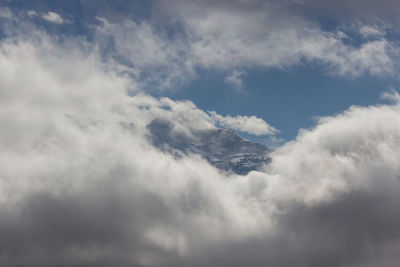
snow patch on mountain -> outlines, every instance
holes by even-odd
[[[254,170],[260,170],[266,164],[270,162],[269,154],[272,150],[262,144],[251,142],[237,135],[231,129],[211,128],[213,129],[193,131],[190,133],[185,133],[174,128],[174,124],[169,121],[161,119],[154,119],[151,123],[147,125],[148,137],[151,143],[162,151],[172,153],[178,156],[190,154],[196,154],[201,156],[209,161],[213,165],[219,169],[226,172],[233,172],[242,175]]]

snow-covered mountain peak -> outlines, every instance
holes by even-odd
[[[224,171],[229,171],[241,174],[246,174],[250,171],[259,169],[265,164],[270,162],[269,154],[272,150],[261,144],[251,142],[237,135],[230,129],[213,128],[213,129],[193,131],[189,134],[174,130],[173,124],[167,120],[155,119],[147,126],[149,139],[153,145],[162,150],[172,153],[178,151],[185,154],[197,154],[203,157],[216,167]]]

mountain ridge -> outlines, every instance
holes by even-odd
[[[185,155],[192,154],[196,154],[201,156],[211,163],[215,167],[225,172],[232,172],[240,175],[244,175],[253,170],[260,170],[266,164],[270,162],[269,154],[272,150],[264,145],[246,140],[238,135],[233,130],[226,128],[216,128],[204,130],[199,130],[186,133],[174,129],[173,123],[169,121],[161,119],[155,119],[147,125],[148,135],[149,141],[156,147],[161,150],[178,156],[181,154]]]

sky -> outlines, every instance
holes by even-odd
[[[146,1],[68,0],[0,0],[0,266],[176,266],[289,266],[320,267],[398,266],[400,259],[400,220],[398,204],[400,200],[400,97],[398,93],[400,59],[399,2],[394,0],[284,0],[224,0],[214,1],[152,0]],[[179,157],[160,151],[149,142],[146,126],[155,119],[169,120],[175,134],[229,127],[243,137],[272,147],[271,162],[262,169],[243,176],[220,172],[196,154]]]

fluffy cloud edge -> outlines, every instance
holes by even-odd
[[[47,13],[42,15],[41,17],[45,20],[49,22],[57,24],[61,24],[65,23],[65,21],[61,16],[61,15],[57,13],[52,11],[48,11]],[[30,15],[35,14],[31,12]]]
[[[279,132],[277,129],[270,125],[262,119],[255,116],[245,116],[241,115],[235,116],[227,115],[225,116],[218,114],[214,111],[209,111],[210,118],[218,125],[240,131],[241,132],[247,133],[258,136],[265,135],[274,135]]]

